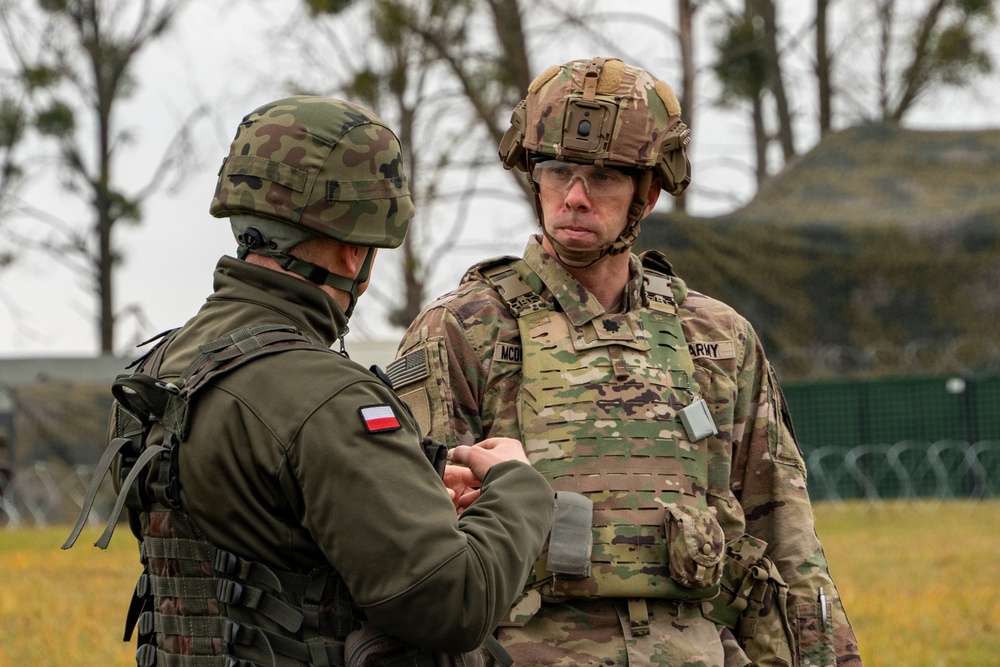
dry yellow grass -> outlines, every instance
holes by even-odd
[[[816,506],[817,528],[858,638],[866,667],[984,667],[1000,665],[1000,501],[978,502],[945,502],[827,505]]]
[[[818,530],[857,633],[866,667],[981,667],[1000,663],[1000,502],[975,502],[820,505],[816,507]],[[126,667],[134,664],[134,647],[120,641],[125,611],[140,568],[133,540],[124,525],[106,553],[89,547],[98,534],[88,529],[74,549],[64,552],[58,549],[69,529],[0,530],[0,667],[30,665],[77,664]]]
[[[0,530],[0,667],[13,667],[62,664],[135,667],[135,646],[121,642],[125,615],[135,583],[141,571],[135,541],[123,524],[106,553],[91,547],[99,532],[86,530],[73,550],[61,551],[60,547],[70,528]]]

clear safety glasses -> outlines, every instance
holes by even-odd
[[[612,168],[573,164],[554,160],[547,160],[536,164],[532,172],[532,179],[539,186],[559,192],[567,192],[578,178],[589,197],[605,197],[632,194],[635,185],[632,177],[625,172]]]

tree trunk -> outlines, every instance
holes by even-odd
[[[832,94],[831,75],[831,58],[828,48],[828,29],[827,20],[828,0],[816,0],[816,71],[817,81],[820,136],[826,135],[831,130],[831,98]]]
[[[401,274],[404,286],[401,304],[389,311],[389,323],[406,328],[421,311],[425,294],[424,267],[421,258],[419,238],[419,230],[412,226],[404,239],[402,247],[401,266]],[[415,110],[405,102],[404,96],[400,95],[397,100],[400,122],[400,142],[405,147],[414,146],[414,126],[416,115]],[[419,163],[414,154],[404,147],[407,152],[407,176],[410,183],[416,183]],[[414,186],[412,195],[416,198],[419,189]]]
[[[756,164],[755,165],[755,172],[758,189],[767,178],[768,174],[767,154],[770,141],[765,125],[763,114],[763,103],[762,96],[759,94],[752,99],[752,115],[754,130]]]
[[[492,14],[497,37],[502,50],[502,61],[508,85],[520,95],[525,95],[532,78],[529,63],[520,7],[517,0],[488,0]],[[512,101],[511,107],[521,98],[519,96]]]
[[[786,161],[795,156],[794,136],[791,118],[780,65],[781,54],[778,48],[776,12],[773,0],[753,0],[754,14],[762,19],[764,28],[764,34],[763,53],[765,58],[768,75],[768,87],[774,98],[778,120],[777,133],[783,152]]]
[[[928,61],[931,36],[940,18],[941,13],[947,4],[947,0],[937,0],[931,6],[921,21],[919,29],[914,38],[912,58],[903,75],[901,94],[898,101],[888,115],[888,119],[898,124],[915,101],[929,79],[928,72]]]
[[[695,126],[694,115],[696,88],[695,90],[696,66],[694,55],[693,18],[697,6],[690,0],[678,0],[678,29],[677,36],[681,62],[682,75],[680,89],[678,96],[685,122],[691,127]],[[687,210],[687,196],[683,194],[675,199],[674,206],[676,211],[683,212]]]
[[[879,107],[883,120],[888,120],[890,115],[890,96],[889,65],[892,47],[892,30],[894,19],[894,12],[895,0],[882,0],[879,5],[877,11],[880,23],[880,27],[878,83],[879,99]]]
[[[139,222],[141,196],[127,198],[113,183],[115,147],[123,144],[127,133],[116,127],[113,111],[118,101],[130,93],[129,69],[134,65],[134,56],[146,45],[165,32],[186,0],[135,3],[130,0],[75,0],[71,2],[36,2],[38,15],[24,14],[24,19],[45,40],[43,49],[9,39],[7,45],[20,60],[22,92],[34,108],[44,110],[57,102],[66,108],[83,109],[89,122],[79,123],[72,111],[66,129],[38,127],[42,134],[52,138],[60,150],[60,169],[73,192],[80,192],[86,212],[76,214],[86,225],[83,229],[75,222],[54,222],[51,238],[39,243],[37,247],[84,277],[96,301],[94,321],[101,354],[113,353],[115,340],[114,275],[119,259],[113,242],[115,225],[123,219]],[[52,80],[39,84],[30,78],[28,71],[47,68],[59,74]],[[91,141],[81,135],[91,131]]]

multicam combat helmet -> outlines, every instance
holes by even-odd
[[[638,222],[646,209],[649,186],[654,177],[659,179],[664,190],[675,196],[680,195],[690,182],[690,165],[686,149],[691,133],[680,117],[680,104],[670,87],[644,70],[615,59],[595,58],[574,61],[547,69],[530,84],[527,97],[514,109],[509,128],[500,143],[499,154],[506,168],[529,172],[534,162],[550,159],[637,171],[640,175],[625,229],[616,241],[599,251],[580,252],[565,248],[550,238],[562,259],[571,265],[586,266],[606,255],[624,252],[630,248],[638,232]],[[544,229],[538,197],[535,189],[537,210]]]
[[[219,172],[219,180],[209,212],[216,217],[229,217],[240,246],[240,257],[252,252],[271,256],[285,268],[318,283],[330,285],[352,294],[348,317],[357,297],[358,285],[368,279],[372,255],[370,250],[360,275],[354,280],[330,274],[326,270],[287,254],[299,242],[319,236],[358,246],[396,248],[402,243],[414,211],[403,170],[401,148],[397,137],[378,116],[349,102],[313,96],[295,96],[266,104],[244,117]]]

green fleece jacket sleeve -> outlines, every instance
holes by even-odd
[[[288,451],[287,471],[302,494],[303,522],[336,570],[342,575],[355,600],[377,627],[402,639],[433,650],[453,652],[473,649],[493,630],[519,592],[530,567],[546,539],[553,510],[553,494],[546,480],[529,466],[514,461],[495,465],[484,480],[481,497],[458,518],[443,484],[417,444],[416,428],[397,399],[378,383],[360,381],[345,388],[335,399],[315,412]],[[395,431],[368,433],[360,419],[344,418],[343,406],[363,406],[390,404],[405,426]],[[329,446],[331,432],[338,434],[336,447]]]

